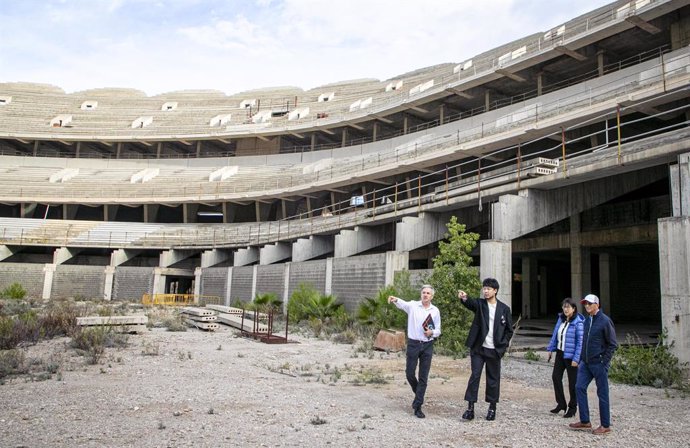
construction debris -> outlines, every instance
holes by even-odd
[[[99,326],[103,327],[107,327],[119,332],[128,333],[140,333],[147,330],[148,317],[141,315],[135,315],[131,316],[93,316],[77,317],[76,322],[79,327],[95,327]]]
[[[196,307],[182,307],[181,312],[185,318],[185,323],[190,326],[203,330],[212,331],[219,329],[219,325],[215,322],[217,319],[217,314],[214,310]]]

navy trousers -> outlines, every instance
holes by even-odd
[[[590,422],[588,399],[587,394],[587,389],[593,378],[596,384],[599,403],[600,422],[602,426],[606,428],[610,426],[610,410],[609,397],[608,374],[608,366],[599,362],[591,363],[583,363],[579,364],[576,387],[577,401],[579,405],[579,416],[581,422]]]

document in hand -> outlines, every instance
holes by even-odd
[[[422,326],[425,331],[428,330],[434,330],[435,328],[433,320],[431,314],[429,314],[424,321],[422,325]]]

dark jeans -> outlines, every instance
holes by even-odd
[[[564,355],[563,351],[557,350],[552,374],[552,378],[557,405],[565,410],[566,404],[563,385],[563,376],[564,372],[567,372],[569,391],[569,401],[566,407],[573,408],[577,408],[577,399],[575,386],[576,384],[578,367],[572,367],[572,359],[564,359],[563,355]]]
[[[406,374],[407,380],[415,394],[415,397],[412,406],[415,408],[421,407],[423,403],[433,354],[433,341],[429,342],[424,342],[408,339],[407,343],[406,360]],[[415,374],[419,363],[419,367],[418,378]]]
[[[500,392],[501,358],[496,350],[482,347],[480,349],[472,351],[470,355],[471,367],[471,375],[467,387],[465,395],[465,400],[472,403],[477,402],[478,392],[479,386],[484,365],[486,365],[486,382],[485,401],[491,403],[495,403],[499,402]]]
[[[587,389],[593,378],[596,384],[599,403],[600,422],[602,427],[610,427],[610,421],[609,393],[608,378],[608,366],[601,363],[583,363],[579,364],[576,387],[577,399],[579,406],[579,416],[581,422],[590,422],[589,408],[588,404]]]

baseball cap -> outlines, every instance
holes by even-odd
[[[587,294],[580,302],[581,304],[585,304],[585,302],[596,304],[599,304],[599,299],[596,295],[592,294]]]

